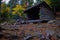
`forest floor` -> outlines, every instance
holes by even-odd
[[[57,20],[53,22],[53,20],[49,21],[51,22],[46,23],[42,23],[32,24],[34,23],[27,24],[13,25],[7,25],[6,23],[6,25],[0,25],[0,28],[2,26],[2,27],[3,30],[1,30],[0,35],[0,40],[42,40],[43,38],[43,40],[47,39],[48,40],[58,40],[59,37],[60,39],[60,20]],[[7,28],[5,29],[3,29],[3,28]],[[50,36],[52,37],[49,37]],[[49,38],[50,38],[51,39],[49,39]],[[44,38],[45,38],[45,39],[44,39]]]

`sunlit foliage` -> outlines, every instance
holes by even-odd
[[[5,3],[2,3],[1,6],[1,13],[9,13],[10,9],[11,8],[7,7]]]
[[[15,15],[22,17],[25,17],[25,14],[22,12],[25,10],[24,6],[18,4],[12,8],[12,13],[10,13],[10,7],[8,6],[6,5],[8,4],[2,3],[1,6],[0,18],[0,22],[3,21],[9,20],[7,21],[11,20],[10,19],[15,17]],[[16,16],[16,18],[17,18],[17,17]]]
[[[15,5],[17,6],[12,9],[13,10],[12,13],[13,15],[18,14],[20,16],[22,16],[23,12],[25,9],[24,7],[20,5]]]

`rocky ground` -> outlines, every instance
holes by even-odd
[[[37,24],[30,23],[30,24],[17,24],[19,22],[15,23],[15,25],[11,24],[0,25],[0,40],[59,40],[60,39],[60,20],[52,20],[46,23],[37,23]],[[17,24],[17,25],[16,24]]]

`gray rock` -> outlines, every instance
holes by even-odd
[[[24,40],[27,40],[32,38],[34,36],[28,35],[30,36],[24,37]]]
[[[47,36],[50,34],[51,35],[52,35],[56,32],[55,31],[51,30],[46,30]]]
[[[48,21],[48,24],[52,24],[56,22],[56,20],[52,20]]]
[[[34,32],[36,33],[32,36],[40,37],[43,35],[39,32]]]

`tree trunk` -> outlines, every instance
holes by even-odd
[[[0,0],[0,12],[1,10],[1,1],[3,0]]]

